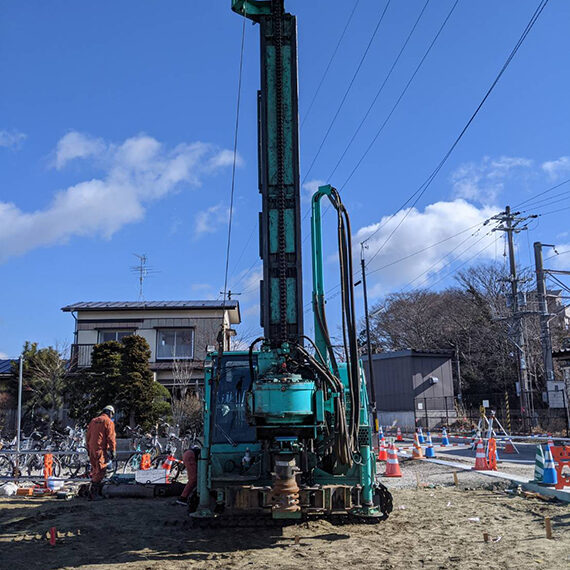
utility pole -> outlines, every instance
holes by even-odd
[[[546,282],[545,278],[547,273],[552,273],[564,275],[570,275],[570,271],[550,270],[544,268],[543,261],[542,248],[547,247],[551,247],[557,253],[554,245],[535,242],[534,246],[537,292],[541,333],[541,342],[546,381],[551,382],[555,381],[554,369],[552,353],[552,342],[549,323],[551,316],[548,311],[547,299]],[[567,426],[570,426],[570,407],[568,401],[568,387],[565,382],[565,390],[563,396],[567,420]],[[550,399],[550,390],[547,382],[547,393]]]
[[[367,246],[363,243],[361,243],[361,267],[364,302],[365,323],[366,331],[366,343],[368,359],[368,373],[370,389],[371,407],[373,418],[373,429],[375,434],[378,434],[379,430],[379,424],[377,411],[376,400],[374,377],[372,356],[369,314],[368,307],[366,275],[366,265],[364,257],[364,250]]]
[[[514,234],[528,228],[519,225],[531,218],[536,218],[536,215],[519,217],[519,212],[511,212],[510,206],[506,206],[505,211],[491,218],[501,223],[492,231],[504,231],[507,235],[507,240],[509,256],[511,293],[512,297],[512,320],[513,324],[511,340],[515,346],[517,361],[518,377],[520,389],[520,406],[523,428],[525,432],[527,428],[527,415],[529,411],[528,374],[526,362],[525,345],[522,323],[521,302],[518,289],[519,279],[517,273],[514,245]]]
[[[15,471],[16,477],[20,477],[20,462],[21,440],[21,430],[22,408],[23,375],[23,369],[24,359],[23,355],[20,355],[19,360],[18,389],[18,397],[17,420],[17,428],[16,451],[17,449],[16,458],[16,467]]]
[[[545,271],[544,273],[542,247],[554,247],[553,245],[543,244],[539,242],[534,242],[534,249],[536,276],[537,295],[541,335],[541,341],[546,381],[550,382],[554,381],[554,368],[552,354],[552,344],[549,326],[549,317],[546,294]]]

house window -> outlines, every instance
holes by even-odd
[[[161,329],[157,330],[157,359],[189,359],[193,358],[193,329],[186,329],[179,328],[175,329]]]
[[[136,332],[133,330],[100,330],[99,333],[99,343],[110,341],[121,341],[121,339],[127,336],[134,334]]]

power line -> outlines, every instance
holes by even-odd
[[[570,179],[567,179],[562,182],[551,187],[541,192],[514,206],[516,208],[520,208],[521,206],[526,204],[545,194],[562,186],[570,182]]]
[[[246,18],[244,13],[243,20],[240,53],[236,113],[234,134],[233,157],[230,201],[228,227],[226,253],[224,278],[223,297],[223,303],[225,304],[227,296],[228,286],[229,262],[230,258],[231,240],[233,212],[237,157],[237,152],[239,125],[239,120],[241,97],[241,92],[245,37],[245,30]]]
[[[356,1],[352,9],[334,50],[330,58],[323,74],[319,82],[316,90],[309,105],[309,106],[301,123],[301,128],[302,128],[308,117],[311,111],[315,101],[321,88],[328,73],[332,63],[336,55],[350,23],[352,19],[360,0],[356,0]]]
[[[400,58],[411,38],[423,15],[430,1],[431,0],[426,0],[424,5],[407,36],[400,50],[387,74],[376,93],[372,101],[346,147],[342,153],[335,166],[326,180],[332,180],[332,178],[355,139],[377,101],[385,86],[396,66]]]
[[[379,18],[371,37],[348,86],[334,115],[332,120],[329,125],[313,159],[310,164],[308,169],[302,181],[302,185],[305,182],[311,171],[336,121],[358,74],[361,68],[373,42],[390,4],[392,0],[388,0]]]
[[[482,224],[478,223],[455,234],[437,242],[423,248],[380,267],[368,272],[367,275],[370,275],[399,263],[426,251],[432,248],[442,244]]]
[[[568,200],[568,195],[570,194],[570,190],[563,192],[544,199],[533,202],[525,209],[520,212],[526,212],[532,209],[541,208],[549,206],[557,203],[564,202]],[[564,198],[560,198],[560,196],[567,196]]]
[[[499,72],[465,125],[437,166],[423,183],[408,199],[405,204],[415,197],[411,206],[406,212],[402,219],[371,258],[368,263],[381,251],[390,240],[411,212],[417,203],[425,193],[463,137],[499,81],[539,17],[549,0],[541,0],[539,4],[517,42],[507,58]],[[347,180],[348,181],[356,169],[355,168]],[[371,146],[369,147],[363,156],[367,154]]]
[[[483,226],[481,226],[478,230],[469,236],[454,248],[432,264],[429,268],[425,270],[400,289],[402,291],[410,286],[419,279],[424,276],[428,277],[430,272],[438,266],[443,261],[448,257],[449,257],[458,249],[477,234]],[[489,231],[462,251],[455,258],[450,258],[450,261],[444,264],[441,268],[442,269],[446,267],[461,257],[484,239],[490,235]]]
[[[460,0],[456,0],[447,15],[427,49],[410,78],[403,89],[388,115],[378,130],[361,157],[347,178],[341,186],[341,190],[345,187],[361,164],[373,146],[386,125],[398,106],[411,84],[413,80],[421,68],[423,64],[454,11],[459,1]]]
[[[491,242],[479,250],[472,256],[465,260],[452,271],[443,276],[431,284],[432,287],[436,285],[442,281],[447,278],[453,273],[457,273],[457,271],[470,262],[474,259],[478,257],[485,251],[495,244]],[[479,243],[483,239],[489,235],[485,234],[477,243]]]

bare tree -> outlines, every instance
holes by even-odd
[[[193,361],[184,359],[174,359],[173,366],[172,412],[174,424],[179,426],[180,432],[184,433],[189,430],[197,432],[201,432],[202,421],[201,417],[202,411],[201,390],[198,378],[194,376],[195,370]]]

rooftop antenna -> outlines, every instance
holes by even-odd
[[[133,254],[139,261],[138,265],[131,266],[131,272],[132,272],[138,275],[139,283],[139,294],[138,301],[144,301],[143,287],[145,278],[156,272],[153,268],[147,266],[148,259],[146,254]]]

